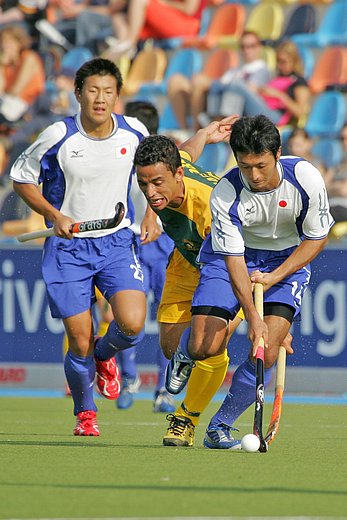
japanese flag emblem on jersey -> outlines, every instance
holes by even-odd
[[[124,158],[129,156],[130,154],[130,144],[123,144],[125,145],[117,146],[115,149],[116,154],[116,158]]]

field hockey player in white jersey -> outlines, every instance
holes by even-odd
[[[271,368],[277,360],[279,348],[286,338],[293,320],[299,315],[302,299],[310,279],[310,262],[324,249],[333,220],[330,214],[326,188],[320,172],[310,163],[299,157],[281,155],[281,143],[279,131],[267,117],[260,115],[253,117],[243,117],[234,123],[230,139],[230,145],[238,165],[228,172],[213,189],[210,202],[212,217],[211,233],[205,240],[200,251],[201,272],[200,281],[193,299],[191,331],[181,338],[180,346],[171,361],[167,376],[167,389],[184,386],[184,376],[195,359],[202,359],[218,353],[229,319],[234,317],[241,306],[248,324],[248,335],[252,345],[249,357],[236,369],[230,389],[222,405],[210,422],[204,437],[204,447],[219,449],[235,449],[237,445],[231,434],[234,422],[255,400],[256,377],[255,370],[255,355],[261,337],[265,341],[265,388],[271,378]],[[264,286],[264,321],[260,319],[253,302],[252,285],[257,282]]]
[[[134,210],[128,195],[134,178],[133,158],[137,145],[148,132],[144,125],[136,119],[113,113],[123,82],[119,69],[109,60],[97,58],[82,65],[75,75],[75,96],[80,105],[80,113],[53,124],[43,131],[36,140],[15,162],[10,173],[16,191],[32,209],[45,217],[47,226],[54,228],[54,236],[46,239],[43,252],[42,269],[52,316],[63,320],[68,338],[69,348],[64,363],[66,378],[72,394],[77,421],[73,434],[81,436],[98,436],[97,411],[93,396],[93,384],[95,377],[100,392],[109,399],[117,399],[120,389],[119,375],[114,357],[117,351],[137,345],[142,340],[146,309],[143,275],[137,258],[135,235],[130,229],[134,216]],[[114,319],[103,338],[94,338],[91,309],[95,299],[95,285],[111,304]],[[125,210],[123,218],[117,227],[73,234],[69,226],[76,221],[113,218],[117,202],[123,203]],[[160,234],[154,213],[149,208],[141,224],[141,243],[150,242]]]

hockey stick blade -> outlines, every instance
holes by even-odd
[[[104,219],[99,219],[79,222],[75,223],[69,228],[72,233],[80,233],[98,230],[112,229],[118,226],[124,217],[125,209],[123,202],[118,202],[115,207],[115,214],[112,218]],[[18,241],[22,243],[27,241],[36,239],[49,237],[54,235],[54,228],[48,228],[48,229],[36,231],[19,235],[16,237]]]

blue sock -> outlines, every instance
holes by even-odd
[[[168,362],[168,360],[164,355],[161,349],[162,348],[158,348],[157,356],[158,376],[157,380],[156,391],[158,391],[163,388],[165,387],[165,375],[166,369]]]
[[[248,359],[238,367],[233,376],[231,385],[228,393],[221,406],[210,422],[210,426],[216,426],[221,423],[231,426],[236,420],[251,404],[255,402],[256,390],[256,386],[255,365]],[[266,388],[271,380],[272,368],[264,369],[264,386]]]
[[[97,411],[97,408],[94,402],[93,395],[93,389],[95,374],[95,366],[94,357],[90,356],[83,358],[75,355],[70,351],[68,351],[65,358],[64,367],[66,377],[74,402],[74,416],[83,411]]]
[[[190,335],[191,327],[187,327],[189,328],[185,329],[181,336],[179,344],[177,351],[179,351],[183,353],[187,358],[192,359],[188,349],[188,344]]]
[[[102,361],[107,360],[114,356],[118,352],[125,349],[136,346],[144,337],[144,328],[138,335],[132,336],[128,336],[122,332],[118,326],[115,321],[112,321],[109,326],[106,334],[101,338],[97,340],[95,349],[94,354],[97,359]]]
[[[119,361],[121,368],[121,378],[134,381],[137,377],[136,358],[136,347],[132,347],[118,352],[116,356],[117,362]]]

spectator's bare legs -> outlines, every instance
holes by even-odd
[[[170,77],[168,84],[168,98],[180,127],[180,128],[185,129],[187,128],[187,118],[190,113],[191,83],[188,78],[181,74],[175,74]]]
[[[190,102],[191,110],[193,131],[198,131],[201,127],[198,121],[198,117],[200,113],[206,111],[207,95],[212,82],[211,78],[202,73],[198,73],[192,77],[191,88],[191,98]]]
[[[148,0],[129,0],[128,7],[127,16],[120,14],[115,14],[112,21],[117,39],[128,43],[130,47],[135,46],[137,43],[142,29],[145,23]]]

